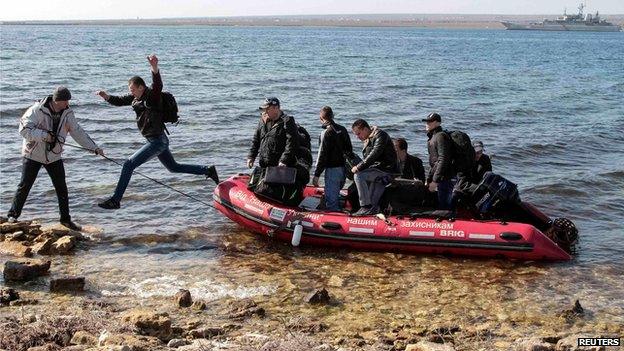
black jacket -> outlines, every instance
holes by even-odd
[[[361,171],[368,168],[375,168],[388,173],[398,173],[398,161],[392,140],[386,132],[377,127],[373,127],[372,133],[365,142],[363,152],[364,160],[357,165],[358,170]]]
[[[282,112],[281,116],[275,121],[268,121],[266,123],[261,119],[255,131],[248,157],[250,159],[258,159],[260,167],[278,166],[280,162],[290,167],[294,167],[297,162],[296,156],[299,146],[299,142],[297,128],[294,118],[286,115]]]
[[[323,172],[327,168],[341,167],[345,166],[345,153],[352,153],[353,150],[351,141],[348,132],[346,128],[332,121],[331,123],[323,126],[324,130],[319,137],[320,144],[319,149],[314,176],[319,177]]]
[[[131,105],[136,114],[137,125],[141,133],[145,137],[155,137],[164,133],[164,124],[161,113],[157,111],[159,107],[163,85],[160,73],[152,73],[152,86],[147,88],[142,96],[138,99],[130,94],[122,96],[109,96],[108,102],[113,105],[118,106],[126,106]]]
[[[453,175],[451,164],[452,164],[452,149],[451,140],[449,136],[440,126],[427,133],[428,139],[428,149],[430,170],[427,179],[428,182],[438,182],[451,179]]]
[[[479,183],[483,178],[483,174],[484,176],[485,172],[492,171],[492,167],[490,158],[487,154],[482,154],[480,158],[475,162],[475,166],[476,168],[474,172],[475,176],[474,183]]]
[[[422,160],[415,156],[407,154],[401,173],[402,173],[401,178],[408,179],[417,179],[425,183],[425,172]]]

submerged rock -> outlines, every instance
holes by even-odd
[[[156,313],[145,310],[135,310],[127,312],[123,315],[122,320],[131,323],[141,335],[151,336],[166,340],[172,335],[171,320],[166,313]]]
[[[317,290],[312,292],[306,296],[305,301],[311,304],[328,304],[331,300],[331,298],[328,292],[324,287],[323,289]]]
[[[3,274],[5,280],[20,281],[25,281],[33,279],[48,273],[51,263],[50,261],[44,261],[36,259],[20,259],[22,260],[9,261],[5,262]]]
[[[202,301],[194,301],[192,305],[192,308],[196,310],[202,311],[206,309],[207,307],[206,303]]]
[[[83,277],[65,276],[67,277],[56,278],[50,280],[50,292],[80,292],[84,291],[85,282],[85,278]]]
[[[228,315],[228,318],[235,319],[242,319],[250,317],[255,315],[259,317],[264,317],[265,313],[264,308],[257,306],[256,302],[249,298],[238,301],[232,302],[230,308]]]
[[[192,304],[192,298],[189,290],[181,289],[175,294],[174,299],[175,301],[177,306],[183,308],[190,307]]]

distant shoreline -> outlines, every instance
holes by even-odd
[[[82,20],[37,21],[33,20],[15,21],[0,21],[0,25],[118,25],[123,26],[136,25],[169,26],[186,26],[190,25],[207,26],[255,26],[264,27],[271,26],[300,27],[404,27],[450,29],[505,29],[499,21],[510,21],[527,23],[547,19],[554,19],[558,15],[458,15],[436,14],[398,14],[396,15],[321,15],[299,16],[265,16],[231,17],[179,18],[149,19]],[[604,18],[615,24],[624,25],[624,14],[618,15],[605,15]]]

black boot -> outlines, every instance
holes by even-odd
[[[61,220],[60,223],[62,225],[69,229],[76,231],[81,231],[82,229],[83,228],[79,225],[70,220]]]
[[[105,209],[119,209],[120,207],[120,202],[112,198],[110,198],[105,201],[98,203],[98,206]]]
[[[214,165],[208,168],[206,175],[206,177],[211,179],[217,184],[219,184],[220,183],[216,168],[215,167]]]

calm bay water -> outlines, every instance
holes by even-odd
[[[452,280],[451,289],[488,289],[491,281],[519,295],[513,306],[535,306],[536,299],[555,303],[583,297],[597,320],[624,324],[624,285],[622,281],[624,249],[624,33],[555,33],[473,30],[440,30],[389,28],[262,28],[83,26],[2,26],[0,119],[0,210],[5,214],[19,180],[21,139],[17,131],[19,117],[30,104],[50,93],[55,85],[66,84],[73,93],[72,105],[82,126],[112,159],[124,160],[143,144],[130,108],[113,108],[93,94],[102,88],[113,94],[125,94],[127,78],[136,74],[149,78],[146,54],[157,53],[165,86],[179,101],[181,124],[171,129],[171,149],[178,162],[216,164],[222,178],[244,170],[245,157],[258,116],[257,107],[265,96],[278,96],[286,110],[315,136],[320,132],[316,116],[321,105],[332,105],[340,123],[347,125],[361,117],[387,130],[393,136],[407,138],[410,152],[426,160],[426,138],[421,118],[433,110],[441,113],[446,128],[466,130],[473,139],[482,140],[497,172],[518,183],[522,197],[551,215],[571,218],[579,227],[582,239],[580,253],[573,262],[547,265],[485,261],[497,270],[486,281],[481,277],[484,261],[460,259],[449,264],[445,258],[402,257],[402,265],[421,268],[389,279],[437,284],[430,267]],[[66,262],[72,271],[86,274],[94,290],[110,295],[167,296],[179,285],[190,286],[202,297],[269,295],[281,286],[279,278],[250,267],[269,256],[273,267],[292,268],[293,262],[308,262],[322,271],[294,284],[304,291],[332,275],[335,257],[321,250],[304,249],[304,258],[286,249],[263,244],[214,211],[135,175],[119,211],[103,212],[95,203],[111,195],[120,172],[118,166],[69,147],[65,152],[72,215],[78,222],[103,228],[95,237],[102,243]],[[23,219],[57,220],[57,206],[54,192],[45,172],[41,172],[23,212]],[[210,200],[214,184],[198,176],[169,174],[155,159],[138,169],[195,196]],[[223,242],[243,241],[253,248],[236,266],[224,255]],[[340,253],[342,260],[375,261],[384,266],[397,258],[380,253]],[[350,274],[366,279],[365,269],[355,264]],[[178,250],[199,247],[208,243],[216,244],[215,250]],[[367,290],[353,286],[354,296]]]

